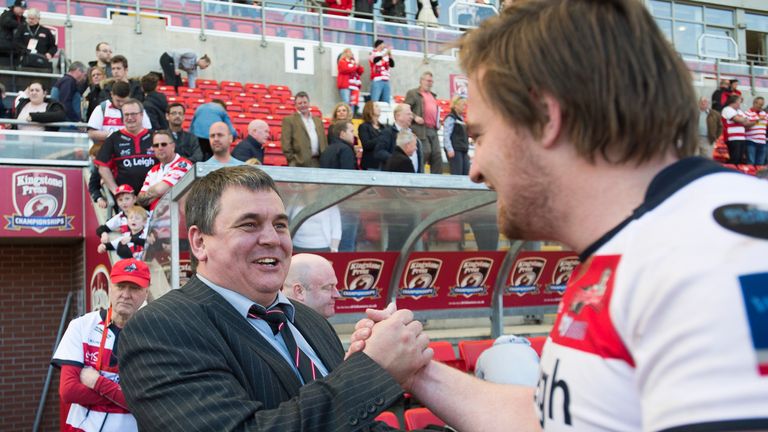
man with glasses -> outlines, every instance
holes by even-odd
[[[146,175],[156,162],[152,149],[152,137],[148,129],[144,127],[142,123],[146,118],[141,102],[133,99],[129,99],[122,103],[122,114],[125,127],[109,135],[96,157],[95,163],[98,167],[101,176],[110,191],[114,194],[118,184],[128,184],[135,190],[142,189]]]
[[[289,298],[305,304],[327,319],[335,315],[335,302],[340,296],[337,286],[338,282],[335,272],[330,262],[322,256],[305,253],[292,256],[288,275],[283,285],[282,292]]]
[[[113,54],[113,50],[110,44],[106,42],[98,42],[96,49],[96,57],[97,59],[88,63],[89,67],[97,66],[101,68],[105,71],[106,77],[112,77],[111,65],[110,62]]]
[[[162,196],[185,175],[188,170],[192,167],[192,162],[176,153],[175,148],[175,143],[171,131],[164,129],[153,132],[152,147],[155,156],[159,163],[154,165],[149,171],[145,177],[144,184],[138,196],[138,200],[139,204],[153,211]]]

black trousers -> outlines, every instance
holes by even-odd
[[[172,85],[176,89],[178,94],[178,88],[181,84],[181,77],[176,74],[176,70],[174,66],[174,62],[172,57],[166,53],[163,53],[160,58],[160,64],[163,71],[163,75],[166,85]]]

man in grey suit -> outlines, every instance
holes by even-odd
[[[284,118],[281,125],[281,146],[289,166],[320,168],[319,157],[327,146],[327,140],[321,118],[313,116],[310,111],[310,104],[309,95],[305,92],[301,91],[295,94],[295,105],[297,112]]]
[[[141,431],[329,431],[390,430],[372,419],[402,396],[402,386],[407,386],[415,372],[427,364],[432,354],[427,338],[410,311],[398,311],[364,342],[356,342],[346,360],[339,340],[328,321],[303,304],[290,302],[280,291],[290,266],[292,247],[284,205],[271,178],[261,170],[247,165],[216,170],[194,183],[185,201],[189,244],[197,266],[197,274],[181,289],[172,291],[141,310],[122,332],[120,360],[123,391]],[[305,367],[312,368],[308,376]]]

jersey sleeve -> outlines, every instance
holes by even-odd
[[[102,127],[104,119],[104,115],[101,104],[93,110],[93,111],[88,121],[88,128],[91,129],[100,130]]]
[[[65,365],[75,366],[81,368],[84,366],[83,331],[83,319],[73,319],[70,323],[54,353],[51,363],[57,367],[61,367]]]
[[[115,135],[111,134],[105,141],[99,151],[94,162],[96,165],[103,166],[111,167],[112,160],[114,156],[112,140],[111,138]]]
[[[153,129],[152,128],[152,125],[149,116],[146,111],[143,112],[142,127],[149,130]]]

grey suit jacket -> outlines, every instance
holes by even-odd
[[[328,376],[303,386],[288,363],[227,301],[194,276],[182,289],[172,291],[139,311],[121,332],[119,352],[121,383],[130,408],[142,431],[226,431],[237,430],[260,431],[381,431],[392,430],[382,423],[374,423],[373,418],[402,396],[402,390],[390,375],[362,352],[342,362],[344,353],[340,341],[327,321],[308,307],[295,302],[295,325],[330,371]]]
[[[298,112],[284,118],[282,122],[281,141],[281,146],[284,154],[288,162],[289,166],[311,167],[311,158],[312,160],[310,137]],[[312,118],[315,124],[315,128],[318,136],[319,152],[318,156],[327,148],[327,139],[321,119],[314,116]]]
[[[404,103],[410,105],[413,115],[423,117],[424,115],[424,98],[420,92],[418,87],[407,91],[404,101]],[[412,130],[421,141],[426,141],[426,126],[418,124],[414,121],[411,126]],[[430,92],[435,98],[437,97],[434,92]],[[438,130],[439,128],[439,110],[438,112]]]

